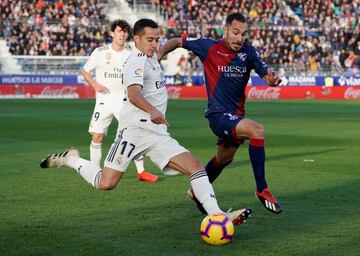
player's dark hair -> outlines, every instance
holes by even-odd
[[[128,32],[130,35],[131,31],[131,28],[128,22],[124,21],[126,20],[116,19],[118,20],[114,20],[111,24],[111,31],[114,32],[117,26],[118,27],[119,27],[124,31]]]
[[[240,13],[233,13],[228,16],[227,17],[225,22],[225,26],[227,26],[231,25],[231,23],[235,20],[236,20],[242,23],[247,23],[247,20],[245,16]]]
[[[139,20],[134,24],[133,33],[134,31],[134,35],[140,35],[146,27],[154,28],[157,29],[159,27],[157,23],[154,21],[150,19],[148,19],[144,18]]]

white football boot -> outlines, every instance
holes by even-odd
[[[41,168],[45,168],[62,167],[65,165],[66,161],[69,156],[75,156],[79,157],[79,151],[76,149],[72,148],[70,149],[66,149],[64,152],[51,154],[49,155],[41,161],[40,166]]]
[[[248,218],[251,217],[251,212],[253,211],[249,208],[246,208],[234,211],[233,212],[231,208],[227,211],[226,215],[232,220],[234,226],[237,225],[239,225],[245,223]]]

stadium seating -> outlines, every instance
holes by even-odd
[[[87,55],[91,53],[94,48],[108,41],[108,36],[105,31],[108,31],[108,21],[101,8],[97,5],[95,0],[80,1],[76,0],[72,1],[46,1],[40,0],[38,1],[5,1],[0,4],[2,29],[0,34],[7,38],[10,52],[14,55]]]
[[[157,7],[164,21],[162,25],[162,43],[173,37],[198,37],[202,36],[220,39],[223,35],[222,25],[228,13],[239,11],[248,17],[251,27],[248,41],[258,48],[264,60],[276,69],[282,68],[299,73],[320,73],[329,71],[341,74],[346,69],[354,73],[359,73],[360,51],[360,25],[357,20],[360,13],[359,1],[338,0],[330,1],[311,0],[304,3],[300,0],[277,1],[273,0],[248,1],[236,0],[224,0],[172,1],[142,0],[137,2],[129,1],[130,7],[134,8],[134,3],[143,5],[150,4]],[[0,38],[6,38],[10,53],[14,55],[47,55],[82,56],[89,55],[94,48],[109,41],[109,20],[96,0],[78,1],[80,0],[66,1],[59,0],[47,1],[39,0],[35,1],[1,1],[0,6]],[[190,72],[202,73],[201,66],[197,58],[186,54],[184,63],[189,59],[190,66],[185,68],[179,66],[182,75],[186,75]],[[176,55],[180,58],[183,54]]]
[[[337,0],[332,3],[330,1],[323,5],[324,1],[316,0],[308,1],[305,6],[301,0],[279,1],[264,0],[258,1],[209,1],[199,0],[184,6],[179,4],[179,1],[164,1],[161,9],[168,31],[168,37],[188,36],[193,37],[198,37],[202,36],[220,39],[223,35],[222,26],[227,13],[238,11],[247,16],[251,26],[249,41],[258,48],[263,58],[274,67],[282,67],[288,70],[293,70],[302,73],[319,73],[328,71],[340,73],[345,69],[353,69],[355,73],[359,72],[360,52],[359,34],[360,28],[356,18],[360,12],[359,3],[355,1]]]

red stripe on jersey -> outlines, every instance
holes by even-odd
[[[229,65],[234,58],[237,52],[231,52],[222,40],[220,42],[211,47],[208,51],[206,57],[203,62],[204,70],[208,86],[208,91],[209,95],[207,96],[212,97],[214,94],[215,88],[222,74],[221,68]]]

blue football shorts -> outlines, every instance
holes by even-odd
[[[238,139],[236,133],[236,126],[241,120],[246,117],[242,115],[236,115],[229,113],[217,113],[215,114],[211,114],[207,116],[209,121],[209,125],[214,134],[218,137],[217,145],[223,145],[226,147],[233,147],[237,148],[243,143],[244,139]]]

